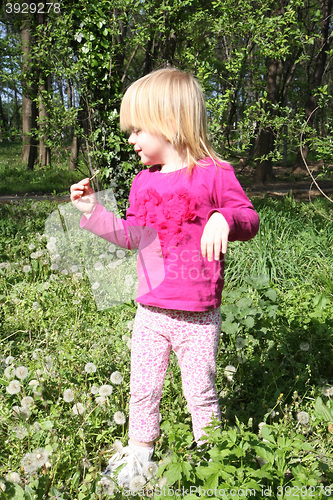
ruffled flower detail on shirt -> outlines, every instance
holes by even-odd
[[[136,214],[136,218],[141,225],[153,227],[157,230],[162,248],[165,254],[166,247],[179,245],[181,241],[187,240],[190,236],[190,232],[184,229],[184,222],[194,222],[197,218],[196,210],[198,207],[198,202],[191,197],[188,191],[181,190],[161,196],[154,188],[149,188],[142,197],[138,198],[138,209]]]

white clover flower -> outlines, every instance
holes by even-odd
[[[105,384],[99,388],[99,395],[104,397],[109,396],[112,394],[113,388],[111,385],[107,384]]]
[[[41,304],[40,306],[39,302],[35,301],[34,303],[33,301],[32,308],[35,312],[36,311],[40,309],[41,308]]]
[[[15,484],[19,484],[21,483],[21,479],[19,474],[16,472],[11,472],[7,474],[6,479],[11,482]]]
[[[15,371],[16,377],[20,379],[21,380],[25,379],[28,375],[29,371],[28,370],[25,366],[19,366],[21,367],[17,367]]]
[[[96,271],[100,271],[104,269],[104,267],[103,263],[102,263],[99,261],[98,261],[94,264],[94,268]]]
[[[299,423],[305,425],[309,423],[310,417],[308,413],[304,411],[302,411],[297,414],[297,419]]]
[[[11,379],[15,377],[15,367],[13,366],[7,366],[5,370],[4,369],[4,374],[6,378]]]
[[[145,463],[142,469],[143,475],[149,480],[156,476],[157,470],[158,470],[158,466],[155,461],[150,461],[146,463]]]
[[[9,365],[13,363],[15,359],[14,358],[13,356],[9,356],[5,358],[5,364]]]
[[[27,453],[23,458],[21,462],[21,465],[27,474],[33,474],[37,471],[39,467],[38,463],[36,459],[35,453]]]
[[[84,369],[86,373],[91,374],[91,373],[95,373],[97,369],[96,365],[94,363],[90,362],[86,364]]]
[[[111,480],[108,478],[104,476],[97,484],[98,490],[98,492],[102,494],[103,495],[112,496],[114,493],[115,487],[115,483]]]
[[[305,351],[309,351],[310,347],[310,344],[307,342],[302,342],[299,347],[300,347],[300,350]]]
[[[97,396],[95,399],[95,400],[97,404],[102,406],[103,405],[106,403],[107,399],[105,396]]]
[[[21,406],[24,408],[30,408],[35,404],[34,399],[30,396],[25,396],[21,401]]]
[[[9,384],[6,389],[8,393],[12,395],[17,394],[21,391],[21,386],[19,381],[17,380],[12,380]]]
[[[135,475],[131,480],[129,484],[129,488],[131,492],[136,493],[134,492],[139,492],[143,488],[146,483],[146,481],[144,477],[140,475]]]
[[[126,423],[126,419],[125,414],[121,411],[116,411],[113,417],[114,421],[117,425],[124,425]]]
[[[100,285],[100,283],[98,282],[94,282],[92,286],[92,289],[95,290],[99,289]]]
[[[227,365],[225,368],[224,373],[228,381],[232,382],[234,380],[233,378],[236,371],[236,370],[235,366],[231,365]]]
[[[85,408],[81,403],[77,403],[73,405],[73,410],[72,410],[75,415],[83,415],[85,410]]]
[[[31,265],[24,265],[23,267],[23,271],[24,273],[28,273],[30,272],[32,268]]]
[[[125,257],[126,253],[124,250],[120,249],[116,251],[116,255],[119,259],[123,259]]]
[[[63,398],[65,402],[69,403],[73,401],[74,399],[74,393],[72,389],[66,389],[63,393]]]
[[[116,385],[119,385],[123,383],[123,378],[122,374],[118,371],[116,371],[112,373],[110,377],[111,382]]]
[[[26,428],[22,426],[18,427],[17,426],[15,433],[16,433],[16,437],[21,440],[22,439],[24,439],[28,434],[28,432]]]
[[[93,395],[95,395],[99,393],[99,387],[95,385],[92,385],[90,390]]]

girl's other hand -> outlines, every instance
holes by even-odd
[[[90,187],[90,178],[85,178],[78,183],[71,186],[70,190],[71,196],[70,194],[71,200],[74,205],[79,210],[88,218],[94,209],[96,204],[96,196],[94,190]]]
[[[210,217],[205,226],[201,240],[201,250],[203,258],[207,257],[208,262],[212,262],[215,258],[215,260],[220,260],[220,253],[225,254],[227,250],[228,238],[230,229],[228,224],[226,220],[223,215],[219,212],[214,212]]]

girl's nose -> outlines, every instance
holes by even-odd
[[[135,136],[134,132],[132,132],[128,139],[128,142],[133,145],[134,143],[135,145]]]

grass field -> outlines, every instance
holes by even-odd
[[[0,206],[0,444],[0,499],[45,499],[87,500],[110,498],[205,498],[239,499],[246,497],[284,499],[318,499],[333,498],[333,369],[332,357],[333,337],[333,225],[332,206],[322,200],[316,200],[315,205],[295,201],[289,197],[283,200],[253,200],[261,219],[260,232],[251,242],[231,242],[226,260],[226,280],[222,307],[223,325],[218,360],[217,384],[223,416],[220,429],[207,429],[209,445],[199,450],[193,444],[190,415],[182,394],[179,368],[175,356],[171,357],[161,404],[161,435],[156,444],[154,459],[159,467],[156,475],[137,485],[137,489],[119,491],[113,482],[102,479],[101,474],[110,458],[115,440],[126,443],[129,391],[130,336],[136,307],[134,300],[101,312],[96,307],[93,290],[85,273],[77,268],[51,258],[45,233],[45,220],[58,208],[55,202],[23,201]]]

